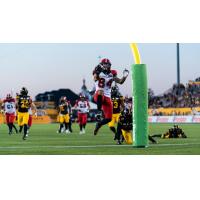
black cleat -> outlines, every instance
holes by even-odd
[[[26,140],[26,139],[28,136],[28,134],[24,134],[23,138],[21,139],[25,140]]]
[[[117,143],[117,145],[121,145],[122,144],[120,140],[118,140]]]
[[[97,122],[101,121],[103,118],[103,112],[102,111],[98,111],[98,112],[95,117]]]

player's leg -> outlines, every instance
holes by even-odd
[[[78,119],[80,131],[79,134],[82,134],[83,132],[83,128],[82,117],[82,113],[78,113]]]
[[[82,128],[83,135],[84,133],[85,135],[85,130],[87,122],[87,114],[85,112],[82,117],[83,130]]]
[[[71,134],[73,132],[72,127],[72,120],[70,115],[69,122],[69,130]]]
[[[149,141],[150,141],[154,144],[158,143],[157,142],[152,136],[148,135],[148,137]]]
[[[14,123],[13,122],[12,126],[15,130],[16,133],[18,133],[18,131]]]
[[[27,136],[28,132],[28,127],[29,113],[27,112],[25,113],[23,113],[23,121],[24,131],[23,140],[25,140],[28,135]]]
[[[10,119],[10,115],[6,113],[6,123],[8,127],[8,132],[10,136],[12,134],[11,130],[10,121],[9,117]]]
[[[104,102],[104,98],[103,91],[99,90],[99,92],[98,90],[94,97],[94,101],[97,103],[97,107],[98,113],[96,115],[96,119],[97,121],[101,121],[103,115],[102,108]]]
[[[122,128],[122,134],[125,140],[126,144],[132,144],[133,142],[132,138],[132,134],[131,131],[123,130]]]
[[[64,121],[65,129],[66,133],[69,133],[69,114],[66,114],[64,117]]]
[[[28,124],[28,133],[32,125],[32,115],[29,115]]]
[[[103,113],[104,111],[104,117],[105,115],[104,119],[103,119],[100,121],[96,123],[96,126],[94,131],[94,135],[98,135],[97,134],[99,130],[103,125],[107,124],[111,121],[112,117],[112,103],[110,98],[106,97],[104,97],[104,101],[102,107]]]
[[[59,115],[59,120],[58,118],[59,122],[59,128],[57,132],[60,133],[62,133],[63,127],[64,127],[63,122],[64,124],[64,119],[63,115]]]
[[[117,144],[120,145],[121,145],[122,129],[122,127],[120,123],[118,123],[117,126],[116,136]]]
[[[17,121],[19,128],[19,133],[21,133],[23,129],[23,118],[22,113],[18,112]]]
[[[116,131],[115,126],[116,118],[116,114],[114,114],[113,113],[111,122],[108,123],[108,125],[110,129],[114,134],[115,136],[114,135],[114,140],[116,140]]]
[[[11,114],[9,118],[10,126],[10,131],[12,134],[12,130],[14,126],[15,116],[14,114]],[[16,127],[15,126],[15,128],[16,128]]]

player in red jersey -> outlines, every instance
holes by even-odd
[[[78,119],[80,130],[80,134],[85,134],[85,129],[87,122],[87,113],[89,112],[90,106],[88,100],[86,100],[85,96],[81,94],[80,97],[79,101],[78,99],[75,105],[75,109],[79,110],[78,111]]]
[[[8,126],[9,130],[9,134],[11,135],[12,133],[12,129],[14,128],[17,134],[18,132],[18,131],[14,124],[14,123],[16,116],[16,103],[15,99],[10,95],[12,94],[8,94],[6,97],[5,101],[4,99],[3,102],[2,107],[5,113],[6,118],[6,122]]]
[[[117,77],[117,71],[115,70],[111,70],[111,64],[110,60],[105,58],[100,63],[93,71],[93,75],[95,83],[96,91],[94,96],[94,100],[97,104],[98,113],[96,116],[97,121],[96,126],[94,131],[94,135],[97,135],[99,129],[104,125],[110,122],[112,118],[112,113],[113,111],[111,97],[111,88],[113,81],[117,83],[122,84],[124,83],[129,74],[129,72],[126,68],[123,72],[123,76],[121,79]]]
[[[29,115],[28,126],[27,135],[28,137],[28,134],[32,125],[33,115],[37,116],[37,109],[36,105],[32,102],[31,106],[28,111]]]

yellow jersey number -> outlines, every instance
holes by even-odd
[[[115,101],[113,103],[114,105],[113,106],[116,110],[118,107],[118,103],[119,102]]]
[[[29,101],[27,100],[22,100],[21,103],[21,108],[29,108]]]

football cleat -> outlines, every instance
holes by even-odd
[[[117,145],[121,145],[122,144],[120,140],[118,140],[117,143]]]
[[[95,117],[97,122],[101,121],[103,119],[103,115],[102,111],[99,111],[96,115]]]

